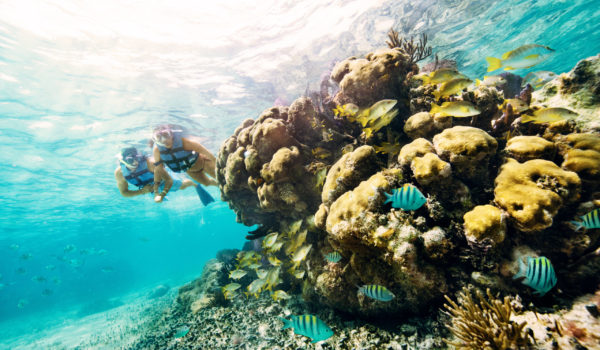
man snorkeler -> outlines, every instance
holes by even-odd
[[[154,159],[143,154],[134,147],[128,147],[121,150],[119,165],[115,171],[115,176],[120,193],[125,197],[130,197],[155,192],[155,202],[162,202],[169,191],[182,190],[191,186],[195,186],[194,182],[188,178],[182,179],[176,176],[171,176],[163,167],[159,168],[154,165]],[[129,183],[137,187],[137,190],[129,190]]]
[[[202,145],[198,142],[188,137],[184,137],[182,130],[174,130],[168,125],[162,125],[155,128],[153,131],[152,139],[154,143],[153,154],[155,160],[154,164],[156,168],[164,168],[165,163],[170,170],[176,173],[185,172],[194,180],[203,185],[208,186],[218,186],[218,182],[213,178],[216,178],[216,158]],[[205,206],[214,200],[210,194],[199,185],[195,188]],[[155,173],[155,180],[156,182],[161,173]]]

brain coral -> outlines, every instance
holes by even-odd
[[[339,84],[340,90],[334,98],[335,102],[340,105],[348,103],[354,103],[361,107],[366,107],[382,99],[395,99],[399,96],[407,95],[406,88],[403,82],[407,73],[413,69],[408,57],[399,49],[381,49],[369,54],[364,58],[351,57],[338,63],[334,68],[330,77]]]
[[[440,133],[434,136],[433,142],[436,152],[442,160],[448,161],[452,166],[453,170],[457,177],[469,180],[481,180],[487,178],[489,160],[496,153],[497,147],[497,141],[483,130],[477,128],[464,126],[455,126]]]
[[[495,202],[510,215],[513,223],[519,230],[527,232],[542,230],[551,226],[554,217],[563,204],[575,201],[579,196],[581,182],[576,173],[563,170],[552,162],[538,159],[528,161],[522,164],[513,159],[509,159],[501,168],[500,172],[495,181]]]

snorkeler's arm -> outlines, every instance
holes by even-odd
[[[152,165],[155,168],[153,169],[154,175],[154,193],[158,195],[158,191],[162,177],[161,172],[157,170],[162,169],[164,172],[164,164],[161,163],[160,152],[160,150],[155,146],[153,149],[153,159],[154,161]]]
[[[216,159],[214,155],[207,149],[198,142],[189,138],[182,138],[182,146],[184,150],[191,151],[195,151],[199,156],[200,157],[207,160],[211,160],[215,161]]]
[[[127,197],[132,197],[143,194],[148,193],[151,186],[147,185],[141,189],[132,191],[128,189],[128,184],[122,173],[121,169],[117,168],[115,171],[115,176],[117,183],[118,188],[122,196]]]
[[[155,184],[157,175],[159,176],[159,183],[163,181],[164,181],[164,186],[163,190],[160,194],[160,196],[165,197],[166,195],[169,191],[173,184],[173,180],[169,174],[164,167],[165,166],[156,166],[154,171],[155,177]]]

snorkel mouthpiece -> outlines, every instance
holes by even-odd
[[[121,162],[125,165],[133,168],[138,166],[133,162],[138,162],[139,164],[139,159],[140,155],[136,148],[134,147],[128,147],[123,149],[122,148],[120,162]]]

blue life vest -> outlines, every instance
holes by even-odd
[[[138,166],[133,172],[126,166],[122,163],[120,163],[121,168],[123,175],[127,182],[141,189],[143,187],[148,184],[154,184],[154,174],[148,169],[147,162],[145,157],[139,157],[138,162]]]
[[[198,157],[197,153],[193,151],[188,151],[183,149],[182,140],[182,135],[180,131],[175,131],[172,133],[173,137],[173,141],[171,149],[156,144],[160,152],[161,163],[166,164],[173,172],[185,172],[194,164]]]

